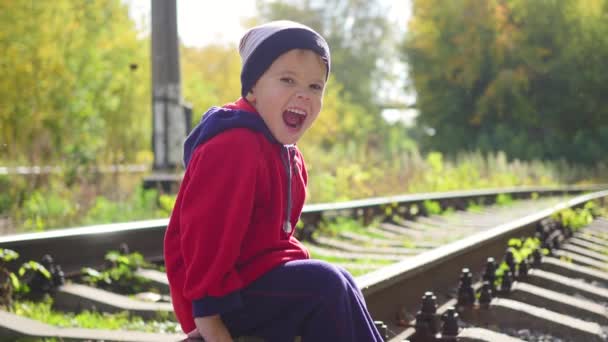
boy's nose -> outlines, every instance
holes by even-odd
[[[296,97],[299,99],[305,100],[309,100],[310,99],[310,95],[309,91],[302,89],[297,92]]]

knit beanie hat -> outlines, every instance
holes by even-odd
[[[293,49],[304,49],[311,50],[319,54],[326,65],[326,80],[330,70],[330,55],[329,46],[322,36],[310,28],[302,24],[286,20],[271,22],[249,29],[240,40],[239,51],[242,60],[241,83],[242,87],[241,94],[244,98],[255,83],[277,58],[284,53]]]

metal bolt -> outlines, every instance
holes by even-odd
[[[119,253],[122,255],[126,255],[130,254],[130,252],[128,244],[127,244],[123,242],[123,243],[120,244],[119,249]]]
[[[415,332],[411,339],[412,342],[432,342],[436,341],[436,326],[433,320],[429,320],[420,310],[416,315]]]
[[[460,281],[458,291],[457,305],[460,307],[472,307],[475,302],[475,294],[474,290],[472,286],[472,274],[468,268],[463,268],[461,272]]]
[[[539,238],[541,241],[545,239],[548,234],[548,230],[546,226],[547,225],[546,220],[542,220],[536,224],[536,232],[539,236]]]
[[[481,305],[485,307],[489,306],[490,303],[493,297],[493,286],[488,281],[484,281],[480,292],[479,303]]]
[[[533,267],[537,268],[541,266],[542,262],[542,254],[540,249],[538,248],[536,248],[533,252],[532,257],[533,255]]]
[[[437,304],[435,295],[431,292],[426,292],[422,298],[422,303],[421,310],[417,312],[415,327],[416,331],[412,338],[412,342],[423,341],[436,341],[436,336],[439,330],[439,324],[437,314]]]
[[[510,292],[513,282],[513,275],[511,271],[508,270],[503,273],[503,276],[501,286],[501,292],[506,293]]]
[[[512,248],[508,248],[505,253],[505,255],[504,260],[509,267],[511,271],[511,272],[515,273],[516,265],[514,254]]]
[[[483,276],[482,275],[482,280],[486,281],[490,283],[492,287],[492,291],[495,292],[496,290],[494,283],[495,283],[496,275],[496,271],[497,267],[495,259],[492,257],[488,257],[487,260]]]
[[[561,236],[559,235],[555,235],[551,241],[552,249],[559,249],[561,244],[560,241]]]
[[[437,307],[436,296],[432,293],[434,292],[427,291],[429,292],[425,292],[424,296],[422,298],[422,305],[421,309],[422,313],[427,314],[436,314]]]
[[[62,270],[61,266],[56,264],[52,256],[46,253],[42,258],[41,263],[49,272],[51,274],[50,285],[54,288],[63,285],[65,282],[65,275]]]
[[[442,335],[442,339],[453,337],[456,338],[459,332],[458,319],[459,316],[457,312],[454,307],[450,307],[442,316],[441,318],[443,322]]]
[[[553,254],[552,248],[553,248],[552,244],[550,243],[546,240],[542,240],[541,248],[548,250],[548,254],[551,255]]]
[[[530,267],[528,261],[525,259],[524,259],[519,263],[518,276],[520,279],[525,278],[527,275]]]

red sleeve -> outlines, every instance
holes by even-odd
[[[222,311],[222,305],[216,305],[223,296],[230,302],[228,306],[240,305],[240,298],[235,299],[234,292],[242,288],[242,282],[235,268],[235,264],[240,251],[242,242],[249,224],[254,202],[254,196],[260,149],[254,132],[246,129],[233,129],[222,133],[207,142],[196,150],[188,166],[189,182],[184,189],[180,208],[181,248],[186,270],[185,282],[183,292],[186,298],[193,301],[195,306],[202,300],[209,299],[212,307],[219,307],[218,311]],[[203,316],[220,312],[207,312]]]

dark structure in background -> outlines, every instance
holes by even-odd
[[[174,192],[173,187],[181,180],[182,148],[183,142],[190,128],[192,109],[182,102],[179,60],[179,50],[177,26],[177,15],[176,0],[151,0],[151,39],[152,79],[153,83],[152,90],[153,130],[152,144],[154,156],[153,173],[144,180],[144,188],[158,188],[164,192]]]

